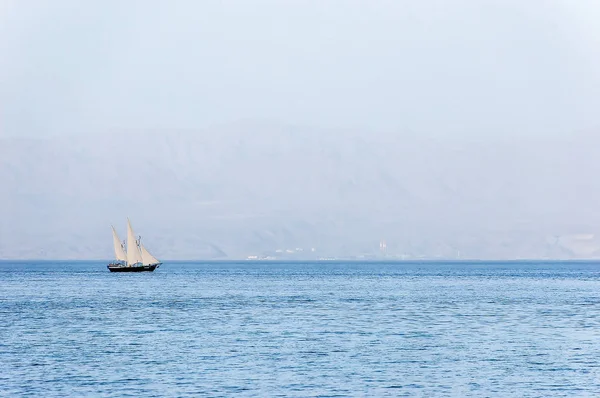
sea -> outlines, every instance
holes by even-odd
[[[21,397],[405,397],[600,397],[600,263],[584,262],[370,262],[167,262],[153,273],[109,273],[104,262],[0,262],[0,396]]]

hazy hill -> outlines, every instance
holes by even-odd
[[[124,220],[127,215],[158,258],[236,258],[293,248],[315,248],[318,256],[378,254],[380,239],[386,239],[388,255],[435,256],[486,258],[563,258],[600,257],[600,241],[594,234],[600,230],[600,159],[596,154],[600,139],[583,134],[567,139],[512,139],[496,140],[421,138],[404,134],[331,131],[241,124],[205,131],[118,132],[45,139],[0,138],[0,258],[109,258],[112,254],[109,224],[113,223],[124,238]]]

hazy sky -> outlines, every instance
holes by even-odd
[[[323,127],[410,131],[431,134],[566,134],[600,127],[600,4],[595,0],[405,1],[401,0],[229,1],[124,1],[0,0],[0,135],[36,135],[102,131],[114,129],[197,128],[249,119]]]

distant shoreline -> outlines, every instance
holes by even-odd
[[[499,259],[465,259],[461,260],[453,259],[447,259],[399,260],[401,259],[385,260],[377,260],[371,259],[367,260],[347,259],[321,260],[278,260],[274,259],[266,260],[226,259],[217,260],[192,259],[188,260],[164,260],[163,263],[182,264],[195,264],[199,263],[208,264],[470,264],[483,264],[487,263],[496,264],[525,263],[539,264],[548,263],[600,263],[600,259],[509,259],[505,260]],[[109,263],[111,259],[90,259],[86,260],[68,259],[0,259],[0,263],[53,263],[57,262],[70,263]]]

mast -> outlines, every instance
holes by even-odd
[[[142,262],[141,254],[136,241],[134,232],[129,219],[127,219],[127,225],[128,229],[127,238],[127,263],[129,267]]]
[[[111,226],[113,235],[113,240],[115,255],[116,260],[125,262],[127,261],[127,257],[125,253],[124,247],[121,243],[117,233],[114,227],[115,226]]]

